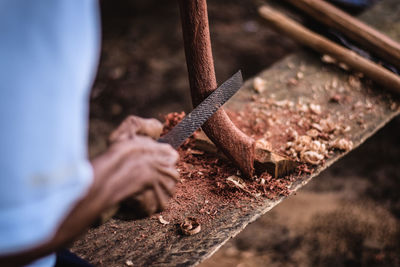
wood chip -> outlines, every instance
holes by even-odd
[[[196,218],[192,217],[188,217],[180,224],[180,228],[183,234],[186,235],[194,235],[200,232],[201,231],[201,227],[200,224]]]
[[[359,89],[361,86],[361,82],[359,78],[353,75],[350,75],[348,79],[348,81],[351,87],[357,89]]]
[[[230,185],[231,187],[235,187],[245,191],[247,191],[246,188],[246,186],[244,182],[240,177],[234,175],[229,177],[226,180],[229,186]]]
[[[158,215],[158,219],[160,223],[164,225],[168,225],[170,222],[165,220],[162,216],[161,214],[159,217]]]
[[[329,55],[326,55],[326,54],[322,56],[321,61],[325,63],[332,64],[334,64],[338,61]]]
[[[310,164],[317,165],[321,163],[324,158],[324,156],[314,151],[306,151],[302,152],[300,157],[302,161]]]
[[[312,123],[311,126],[312,127],[320,132],[323,132],[323,129],[321,125],[317,123]]]
[[[321,108],[321,107],[322,106],[318,105],[312,103],[308,105],[310,106],[309,107],[312,112],[318,115],[320,115],[322,113]]]
[[[349,71],[350,69],[350,67],[346,64],[342,62],[341,61],[338,65],[340,68],[346,71]]]
[[[353,147],[353,142],[348,140],[344,138],[339,138],[341,139],[337,139],[331,143],[331,147],[337,149],[347,151],[351,150]]]
[[[326,118],[328,119],[323,119],[319,121],[319,125],[321,126],[322,130],[319,131],[325,131],[323,132],[329,133],[333,132],[337,127],[337,125],[333,122],[331,118]]]
[[[304,78],[304,73],[302,72],[298,72],[296,75],[297,78],[300,79]]]
[[[253,81],[253,87],[256,92],[261,93],[264,91],[265,91],[266,87],[266,81],[263,79],[259,77],[256,77]]]
[[[319,133],[316,129],[311,129],[307,131],[306,134],[311,137],[314,138],[318,137]]]

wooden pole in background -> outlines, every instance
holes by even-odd
[[[334,58],[339,62],[343,62],[355,70],[365,74],[369,78],[395,93],[400,93],[400,77],[392,72],[377,64],[358,55],[354,52],[339,45],[307,29],[298,23],[282,14],[278,11],[264,5],[259,10],[260,15],[270,24],[278,30],[304,45],[309,47],[323,54],[326,54]]]
[[[338,31],[343,34],[348,38],[356,42],[360,46],[396,67],[400,69],[400,44],[389,37],[354,17],[339,9],[323,0],[285,0],[306,13],[318,21]]]

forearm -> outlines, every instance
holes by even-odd
[[[103,154],[92,161],[94,175],[93,182],[87,193],[72,209],[58,228],[53,237],[47,241],[29,250],[0,257],[0,266],[20,266],[57,250],[66,245],[79,235],[89,226],[105,211],[115,206],[121,201],[130,197],[137,197],[147,190],[153,190],[154,198],[144,200],[150,204],[155,204],[157,210],[161,210],[166,204],[168,197],[172,195],[175,184],[179,175],[175,168],[178,155],[174,149],[166,144],[160,144],[148,137],[137,136],[131,140],[120,141],[114,144]]]
[[[72,209],[61,224],[52,238],[41,244],[31,249],[13,254],[2,256],[0,256],[0,266],[19,266],[24,265],[34,260],[56,251],[69,243],[91,225],[101,213],[111,205],[108,191],[104,185],[104,176],[100,175],[96,175],[96,169],[93,182],[86,194]]]

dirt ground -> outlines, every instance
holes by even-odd
[[[399,165],[400,151],[399,129],[400,121],[398,117],[363,145],[326,171],[303,189],[258,220],[229,242],[201,266],[365,266],[400,266],[400,169]],[[102,1],[103,43],[101,63],[91,97],[89,142],[91,157],[106,149],[106,136],[128,114],[161,118],[165,114],[173,111],[190,110],[191,106],[177,4],[173,1],[163,5],[158,1],[118,0],[114,1]],[[225,1],[209,0],[209,13],[217,78],[220,83],[240,68],[247,79],[298,48],[293,42],[275,33],[260,23],[251,0],[233,0]]]

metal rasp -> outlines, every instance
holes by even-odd
[[[160,142],[167,143],[176,149],[188,138],[208,120],[216,111],[240,89],[243,83],[242,75],[240,70],[227,80],[212,93],[202,102],[186,116],[184,117],[182,121],[166,134],[157,140]]]

